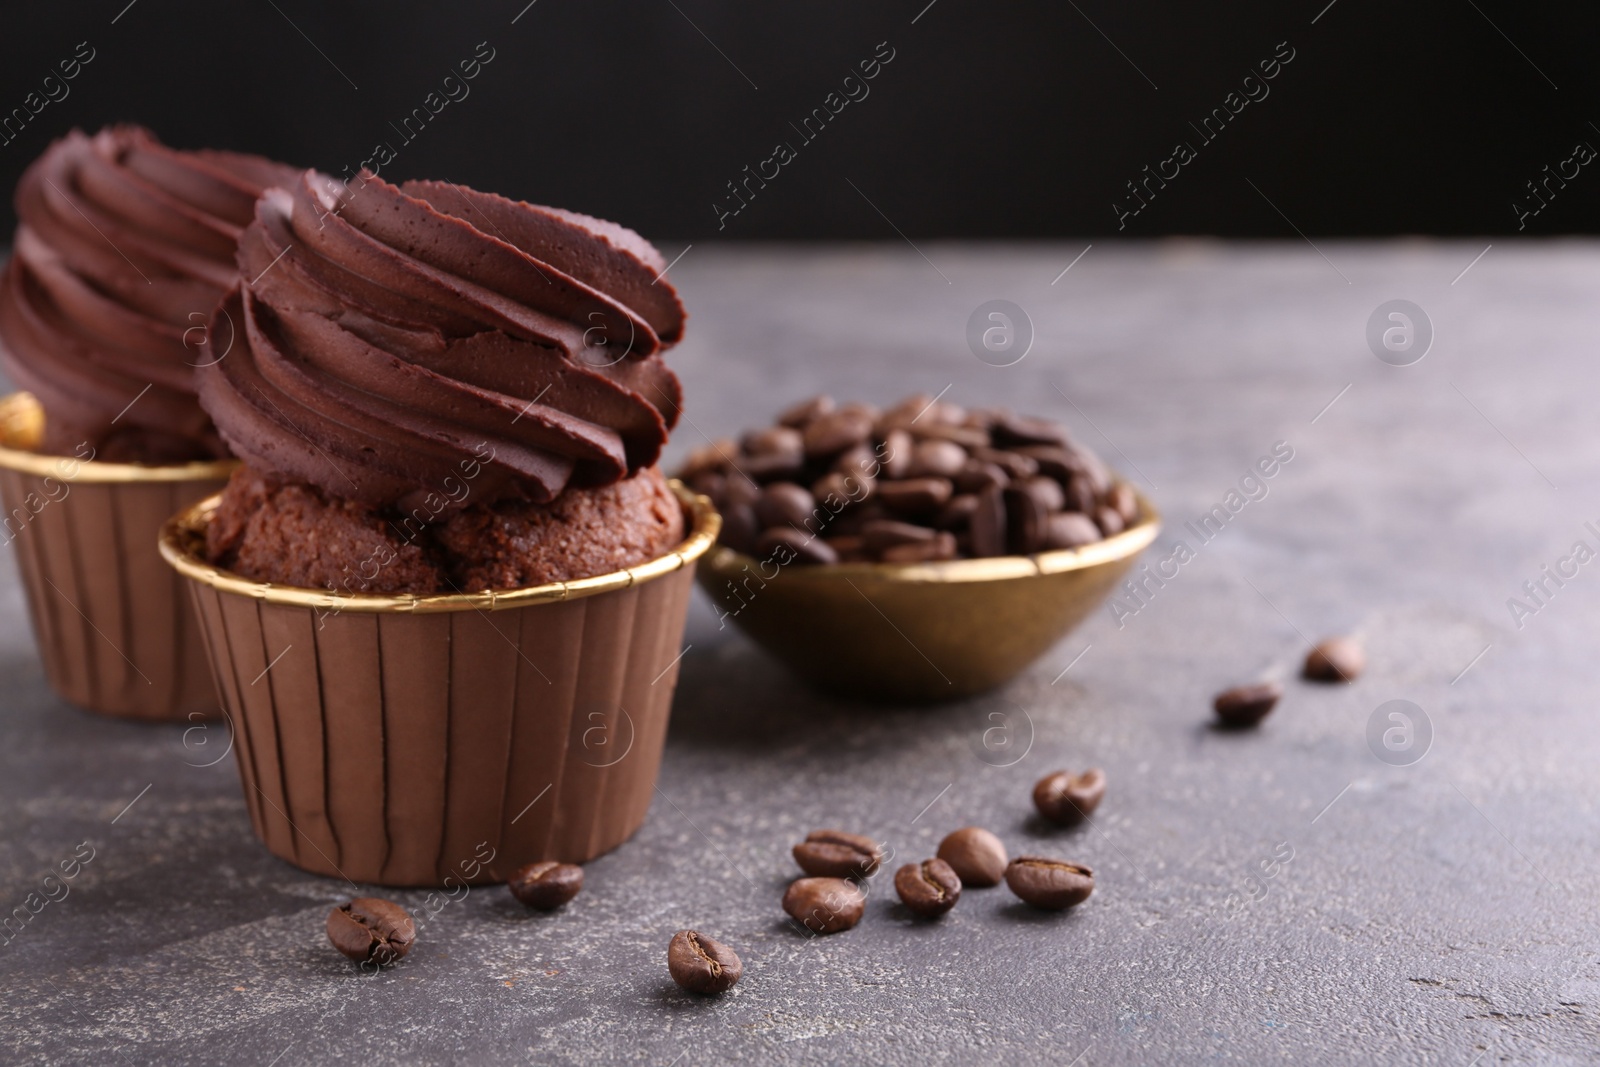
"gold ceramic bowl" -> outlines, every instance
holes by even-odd
[[[824,689],[894,700],[933,701],[965,697],[1000,686],[1028,667],[1098,606],[1159,532],[1159,514],[1139,495],[1139,520],[1117,535],[1075,550],[922,564],[849,563],[827,566],[775,565],[717,546],[703,561],[697,577],[717,611],[804,678]]]

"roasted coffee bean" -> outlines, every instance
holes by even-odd
[[[991,462],[970,458],[953,480],[957,492],[976,494],[992,486],[1005,487],[1010,481],[1010,477],[1003,468]]]
[[[815,933],[828,934],[850,929],[858,923],[864,912],[866,896],[856,883],[839,878],[827,877],[805,877],[792,882],[783,897],[783,908],[793,918]]]
[[[1335,637],[1324,640],[1314,647],[1306,658],[1303,670],[1304,678],[1327,682],[1350,682],[1361,674],[1366,664],[1366,656],[1360,644],[1351,637]]]
[[[716,504],[720,505],[726,493],[726,476],[720,471],[705,470],[692,475],[686,476],[684,480],[691,489],[708,497]]]
[[[1089,867],[1049,858],[1033,857],[1020,857],[1011,861],[1005,872],[1005,880],[1012,892],[1027,904],[1046,910],[1061,910],[1081,903],[1090,896],[1094,888],[1093,873]]]
[[[955,496],[941,509],[934,521],[936,527],[947,530],[957,530],[966,528],[978,506],[978,496],[970,493]]]
[[[998,885],[1004,875],[1007,864],[1007,852],[999,838],[988,830],[978,827],[964,827],[946,836],[938,846],[937,857],[949,864],[964,886],[987,887]]]
[[[874,499],[870,499],[865,503],[846,510],[834,519],[827,530],[830,537],[836,534],[860,534],[865,525],[870,522],[891,519],[891,515],[874,496]]]
[[[953,493],[951,481],[939,478],[915,478],[893,482],[889,481],[881,482],[878,489],[878,499],[893,512],[908,516],[931,516],[950,499]]]
[[[872,429],[872,420],[859,411],[844,409],[817,418],[806,426],[803,432],[804,453],[807,457],[818,458],[833,456],[868,440]]]
[[[777,482],[767,486],[755,506],[756,516],[763,527],[788,526],[814,533],[820,524],[815,514],[816,501],[810,492],[800,486],[790,482]]]
[[[856,401],[841,405],[838,410],[840,413],[847,414],[852,417],[865,420],[868,426],[868,434],[870,435],[872,426],[878,421],[882,413],[879,407],[870,403]]]
[[[817,502],[827,504],[831,508],[845,508],[860,504],[871,498],[875,489],[875,480],[858,473],[847,474],[835,471],[824,475],[812,486],[812,492]]]
[[[881,462],[870,445],[864,443],[852,446],[831,459],[832,471],[850,476],[878,477],[882,470]]]
[[[680,474],[690,486],[709,496],[725,517],[722,544],[750,555],[781,549],[783,562],[832,563],[840,553],[816,537],[862,537],[865,523],[888,518],[926,530],[916,539],[870,537],[860,544],[845,542],[850,559],[904,562],[999,556],[1075,547],[1127,529],[1137,504],[1128,487],[1113,491],[1108,469],[1093,454],[1070,441],[1061,425],[1000,410],[970,409],[917,394],[883,411],[862,402],[836,406],[828,396],[809,399],[784,411],[776,425],[748,432],[737,442],[725,438],[694,452]],[[808,536],[798,540],[780,532],[790,526]],[[1087,519],[1052,520],[1064,512],[1074,512]]]
[[[890,431],[873,454],[880,464],[878,475],[885,479],[901,479],[905,477],[910,466],[914,446],[911,437],[902,431]]]
[[[1047,512],[1056,512],[1062,510],[1066,502],[1065,493],[1060,483],[1051,478],[1041,475],[1027,480],[1021,484],[1020,489],[1037,498]]]
[[[804,459],[803,454],[774,452],[766,454],[741,456],[737,463],[737,470],[745,477],[760,484],[782,479],[792,479],[800,476],[804,468]]]
[[[1051,478],[1064,485],[1079,469],[1073,454],[1063,448],[1047,445],[1036,445],[1017,448],[1017,453],[1031,457],[1037,462],[1040,474]]]
[[[752,506],[759,500],[762,493],[762,488],[749,478],[736,471],[731,471],[727,476],[724,490],[725,500],[729,503],[740,503]]]
[[[870,557],[862,537],[853,535],[842,535],[838,536],[830,536],[827,541],[837,554],[839,562],[858,562],[867,561]]]
[[[744,437],[741,443],[744,454],[751,456],[779,453],[798,455],[803,452],[803,436],[798,430],[783,426],[778,426],[748,433]]]
[[[1228,727],[1241,728],[1253,727],[1263,720],[1273,709],[1283,692],[1282,685],[1273,681],[1264,681],[1259,683],[1231,688],[1216,695],[1213,704],[1215,713],[1221,724]]]
[[[723,522],[720,541],[737,552],[747,555],[754,554],[761,527],[751,504],[726,502],[720,506]]]
[[[924,418],[906,429],[912,436],[920,440],[946,442],[960,446],[965,450],[988,446],[989,439],[986,431],[961,425],[930,423]]]
[[[696,931],[679,931],[670,941],[668,953],[668,970],[675,983],[687,991],[700,994],[715,994],[725,992],[738,982],[742,974],[742,961],[732,949]]]
[[[917,916],[930,919],[942,916],[956,904],[961,894],[962,882],[950,865],[940,858],[923,860],[920,864],[907,864],[897,870],[894,880],[895,889],[903,904]]]
[[[957,552],[957,543],[954,535],[947,531],[940,531],[931,540],[894,546],[884,549],[880,554],[881,561],[885,563],[911,563],[944,561],[956,558]]]
[[[789,527],[774,527],[763,531],[755,542],[755,554],[758,558],[766,559],[775,555],[780,566],[787,561],[783,557],[790,554],[793,562],[817,565],[837,563],[837,555],[833,548],[819,536],[815,536]]]
[[[1089,477],[1079,471],[1073,474],[1065,484],[1065,496],[1064,507],[1068,510],[1088,514],[1094,512],[1097,497]]]
[[[895,520],[880,519],[868,521],[861,526],[861,533],[866,549],[870,552],[877,553],[899,545],[930,541],[935,537],[936,531],[927,527]]]
[[[1008,548],[1014,554],[1032,554],[1045,548],[1049,534],[1048,526],[1050,514],[1041,495],[1027,489],[1028,482],[1003,489],[1008,536]]]
[[[1102,540],[1102,531],[1093,520],[1078,512],[1061,512],[1049,516],[1046,523],[1045,548],[1052,550],[1071,549]]]
[[[378,966],[387,966],[399,961],[410,951],[415,939],[415,925],[411,915],[397,904],[379,898],[359,898],[333,909],[329,914],[326,923],[327,936],[335,948],[347,957],[359,963],[371,963]]]
[[[554,910],[571,901],[580,892],[583,882],[583,871],[579,866],[551,861],[540,861],[523,867],[516,871],[507,882],[508,888],[514,897],[527,906],[544,911]]]
[[[868,837],[839,830],[824,829],[811,832],[804,841],[793,846],[792,852],[797,863],[808,874],[821,877],[848,878],[866,878],[875,873],[882,859],[882,852],[877,843]]]
[[[945,440],[924,440],[914,445],[909,473],[910,477],[930,477],[951,478],[962,470],[969,458],[966,450],[959,445]]]
[[[1048,420],[1022,416],[1008,416],[995,420],[991,425],[991,434],[996,444],[1002,446],[1056,445],[1065,446],[1071,441],[1065,427]]]
[[[687,478],[697,473],[709,470],[724,470],[739,453],[738,443],[729,438],[722,438],[693,450],[680,473],[680,477]]]
[[[1005,490],[999,486],[991,486],[978,494],[978,504],[970,523],[971,549],[973,555],[979,558],[1005,556],[1008,547],[1007,512],[1004,497]]]
[[[1137,516],[1138,509],[1137,498],[1132,488],[1126,483],[1118,483],[1109,490],[1107,497],[1107,503],[1121,516],[1125,523],[1132,524]]]
[[[1106,790],[1106,777],[1100,769],[1090,769],[1076,775],[1064,770],[1047,775],[1036,783],[1033,793],[1034,804],[1043,817],[1062,826],[1073,826],[1093,813],[1103,798]]]
[[[785,410],[777,419],[780,425],[797,429],[802,429],[818,418],[832,413],[837,408],[832,397],[825,395],[819,395],[798,403]]]
[[[1110,470],[1099,457],[1087,449],[1075,445],[1069,447],[1077,463],[1089,480],[1090,486],[1097,499],[1110,491],[1113,481]]]
[[[1037,460],[1019,453],[985,447],[972,449],[972,457],[981,461],[991,462],[1002,468],[1012,480],[1019,481],[1036,476],[1039,472]]]
[[[882,429],[899,428],[909,423],[932,405],[936,399],[933,395],[925,393],[917,393],[904,398],[886,410],[879,419]]]

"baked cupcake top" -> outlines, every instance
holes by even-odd
[[[239,281],[218,309],[210,333],[228,355],[199,372],[201,399],[231,449],[258,471],[313,484],[337,499],[405,510],[426,499],[459,507],[451,488],[469,480],[473,504],[511,497],[548,502],[568,486],[605,486],[654,463],[679,412],[681,387],[659,354],[682,337],[685,315],[659,253],[639,235],[613,223],[437,182],[387,183],[366,172],[346,184],[309,170],[289,188],[265,194],[238,247]]]
[[[220,296],[235,278],[234,256],[239,236],[252,217],[254,201],[267,186],[292,180],[298,171],[258,157],[210,150],[180,151],[163,146],[147,129],[115,125],[90,136],[76,130],[57,141],[24,173],[15,195],[19,223],[13,255],[0,282],[0,360],[14,383],[34,394],[46,413],[44,452],[71,452],[87,441],[100,459],[155,463],[179,462],[224,454],[221,442],[195,397],[194,367],[209,359],[206,326]]]

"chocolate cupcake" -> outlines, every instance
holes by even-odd
[[[254,200],[268,185],[292,179],[296,171],[260,158],[224,152],[173,150],[139,127],[118,126],[90,136],[76,131],[56,142],[25,173],[16,191],[17,229],[13,254],[0,279],[0,366],[23,391],[6,399],[0,423],[0,487],[6,540],[16,542],[36,635],[51,683],[65,698],[99,712],[165,720],[217,713],[215,696],[187,596],[150,554],[161,523],[174,509],[215,490],[230,470],[225,448],[196,399],[193,368],[215,357],[207,326],[218,300],[233,279],[237,238],[253,215]]]
[[[233,334],[229,356],[199,371],[200,398],[228,446],[246,462],[224,493],[174,519],[163,536],[163,554],[190,579],[204,620],[257,831],[274,853],[310,870],[393,886],[498,879],[536,860],[584,861],[627,839],[645,817],[658,767],[694,566],[719,526],[709,503],[664,480],[654,466],[682,404],[679,383],[660,355],[683,335],[684,313],[656,249],[613,223],[429,181],[395,186],[365,173],[347,186],[308,171],[290,188],[264,194],[239,247],[239,282],[218,308],[211,335]]]

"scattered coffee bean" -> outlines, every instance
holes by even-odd
[[[783,908],[793,918],[815,933],[830,934],[849,929],[858,923],[864,912],[866,896],[856,883],[839,878],[827,877],[807,877],[798,879],[789,886],[783,898]]]
[[[894,880],[896,892],[905,906],[917,916],[930,919],[942,916],[956,904],[961,894],[962,882],[950,865],[941,858],[923,860],[920,864],[907,864],[897,870]]]
[[[1304,678],[1328,682],[1350,682],[1361,674],[1366,664],[1366,656],[1361,646],[1355,639],[1347,637],[1335,637],[1324,640],[1314,647],[1306,658],[1303,670]]]
[[[949,864],[964,886],[987,887],[998,885],[1004,875],[1007,864],[1007,852],[999,838],[988,830],[978,827],[966,827],[950,833],[941,842],[937,851],[938,858]]]
[[[1092,870],[1088,867],[1055,859],[1035,857],[1018,857],[1009,864],[1005,873],[1005,881],[1012,892],[1027,904],[1046,910],[1061,910],[1081,903],[1091,895],[1094,885]]]
[[[561,907],[573,899],[583,887],[583,872],[581,867],[549,861],[542,861],[525,866],[514,873],[508,881],[509,891],[522,903],[535,909],[548,911]]]
[[[792,851],[797,863],[806,873],[815,876],[841,878],[867,878],[877,871],[882,859],[882,852],[878,844],[869,837],[834,829],[823,829],[810,832],[804,842],[794,845]]]
[[[397,904],[379,898],[359,898],[333,909],[329,914],[326,924],[327,936],[335,948],[348,958],[359,963],[371,963],[378,966],[387,966],[399,961],[409,952],[415,939],[415,926],[411,915]]]
[[[673,979],[682,989],[699,994],[715,994],[725,992],[738,982],[742,974],[742,961],[732,949],[696,931],[679,931],[670,941],[668,955],[668,970]]]
[[[750,431],[740,440],[722,439],[693,452],[680,473],[691,486],[709,496],[725,517],[722,543],[741,552],[765,557],[786,547],[798,564],[823,565],[838,562],[928,562],[1079,547],[1118,533],[1132,521],[1137,503],[1130,486],[1114,482],[1103,462],[1074,442],[1060,424],[996,410],[971,409],[918,394],[882,412],[868,404],[835,405],[830,397],[814,397],[784,411],[776,426]],[[863,525],[884,519],[911,525],[925,532],[920,537],[864,535]],[[836,538],[864,536],[865,542],[836,546]],[[798,542],[785,531],[797,528],[811,537]],[[933,537],[933,530],[954,534],[953,538]]]
[[[1100,769],[1090,769],[1075,775],[1065,770],[1052,773],[1039,780],[1033,791],[1034,804],[1043,817],[1062,826],[1074,826],[1095,811],[1105,794],[1107,780]]]
[[[1282,685],[1273,681],[1264,681],[1258,683],[1231,688],[1216,695],[1214,699],[1214,711],[1221,724],[1231,728],[1246,728],[1256,726],[1271,712],[1283,693]]]

